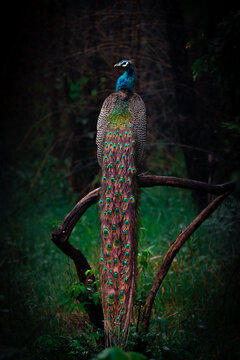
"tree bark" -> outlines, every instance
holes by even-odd
[[[197,228],[203,223],[230,193],[234,188],[235,184],[233,182],[217,185],[213,185],[193,180],[164,176],[147,175],[149,176],[140,175],[136,176],[140,187],[167,186],[196,190],[217,195],[219,196],[210,203],[176,239],[167,252],[154,280],[152,287],[148,295],[145,306],[142,320],[144,329],[148,331],[152,309],[156,294],[171,265],[174,258],[180,249]],[[87,284],[93,283],[95,279],[91,273],[86,276],[86,271],[91,269],[87,260],[80,250],[70,244],[68,240],[73,229],[80,218],[89,207],[97,201],[100,193],[100,187],[89,193],[77,203],[70,213],[65,217],[60,227],[52,233],[52,240],[60,249],[64,253],[71,258],[74,262],[80,282]],[[103,316],[100,305],[96,305],[92,302],[85,308],[88,312],[90,320],[99,327],[102,327]],[[96,286],[93,290],[97,291]]]
[[[145,305],[142,322],[144,328],[148,332],[151,315],[152,309],[156,295],[175,257],[180,249],[189,238],[199,227],[216,209],[229,194],[229,191],[226,194],[220,195],[207,206],[193,221],[177,238],[168,250],[158,271],[155,278],[151,289],[149,292]]]
[[[95,293],[97,290],[96,285],[92,285],[95,281],[95,277],[91,272],[86,275],[86,271],[92,269],[86,258],[79,249],[74,246],[70,244],[68,240],[71,233],[77,222],[84,213],[97,199],[99,192],[99,188],[98,188],[88,194],[82,199],[78,202],[71,212],[64,218],[63,222],[59,228],[52,233],[52,240],[59,249],[66,255],[72,259],[75,265],[79,281],[90,286]],[[95,304],[93,300],[90,299],[88,295],[89,291],[87,291],[86,298],[86,303],[85,308],[88,314],[91,323],[100,328],[103,328],[103,316],[101,304]]]

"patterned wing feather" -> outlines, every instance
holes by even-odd
[[[99,165],[102,166],[102,161],[104,146],[104,141],[106,133],[107,121],[106,121],[108,117],[111,113],[114,107],[117,98],[116,93],[113,93],[108,96],[105,100],[103,104],[98,118],[97,127],[96,143],[97,145],[97,156]]]
[[[138,94],[134,93],[132,97],[130,98],[129,103],[129,110],[132,118],[133,124],[133,131],[136,142],[136,166],[140,166],[142,163],[144,155],[144,145],[145,147],[147,128],[146,130],[147,125],[146,110],[145,105],[142,99]]]

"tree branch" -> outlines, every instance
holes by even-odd
[[[90,206],[95,203],[98,197],[100,188],[97,188],[88,194],[82,199],[78,202],[71,212],[64,218],[63,222],[59,228],[52,233],[52,240],[59,248],[63,253],[71,258],[74,262],[78,276],[79,280],[85,284],[89,284],[94,283],[95,279],[94,275],[90,273],[86,276],[85,274],[87,270],[91,270],[90,265],[85,257],[80,250],[68,242],[71,233],[77,222],[84,213],[88,208]],[[99,328],[103,328],[103,317],[102,308],[100,304],[95,304],[93,300],[91,300],[87,294],[86,296],[86,303],[85,308],[89,316],[90,321]],[[92,290],[97,291],[96,285]]]
[[[64,218],[63,222],[59,228],[52,233],[52,240],[60,249],[64,253],[68,256],[74,261],[79,279],[83,283],[95,281],[94,276],[91,274],[86,277],[85,272],[91,268],[87,260],[81,251],[68,242],[71,233],[77,222],[84,213],[88,208],[90,206],[95,203],[98,197],[100,188],[97,188],[88,194],[78,202],[71,212]]]
[[[140,187],[167,186],[183,188],[202,191],[210,193],[217,195],[224,194],[225,192],[233,190],[234,186],[233,182],[226,183],[218,185],[214,185],[194,180],[185,179],[173,177],[163,176],[150,175],[146,176],[142,175],[138,175],[138,182]],[[56,245],[60,248],[60,245],[68,240],[73,229],[80,218],[87,209],[90,206],[96,202],[100,192],[100,187],[87,194],[84,198],[79,201],[71,211],[64,219],[61,225],[58,230],[54,231],[52,235],[52,239]],[[71,256],[66,253],[66,255]]]
[[[168,250],[158,271],[155,278],[151,289],[149,293],[145,304],[143,316],[143,325],[145,330],[148,331],[150,320],[152,308],[157,292],[163,281],[171,265],[173,260],[177,254],[180,249],[189,238],[199,227],[213,212],[230,193],[229,191],[224,194],[219,196],[208,205],[193,221],[177,238]]]
[[[168,186],[189,189],[203,191],[209,193],[217,195],[223,194],[228,191],[232,191],[235,185],[233,182],[230,182],[218,185],[214,185],[194,180],[180,178],[174,177],[164,176],[148,175],[146,176],[142,175],[138,175],[138,182],[140,187],[166,186]]]
[[[143,327],[148,331],[152,307],[155,299],[156,294],[162,282],[165,277],[174,258],[180,249],[186,241],[192,234],[210,215],[220,204],[223,200],[233,189],[235,184],[231,182],[218,185],[213,185],[198,181],[173,177],[149,175],[148,176],[138,175],[138,182],[140,187],[169,186],[182,188],[202,191],[217,195],[220,195],[204,209],[196,218],[177,238],[167,252],[156,276],[152,287],[148,295],[145,306],[143,316]],[[88,208],[97,201],[100,192],[100,188],[96,188],[79,201],[68,215],[64,219],[60,227],[52,233],[52,241],[68,256],[74,261],[79,279],[82,283],[94,282],[95,278],[91,273],[86,277],[85,272],[91,268],[87,260],[80,250],[70,244],[68,240],[73,229],[80,218]],[[91,320],[99,325],[100,321],[97,315],[100,310],[93,308],[95,304],[90,304],[91,310],[89,313]]]
[[[76,224],[80,218],[88,208],[90,206],[96,202],[99,195],[100,189],[101,188],[96,188],[79,201],[71,211],[71,212],[67,214],[63,221],[61,225],[57,230],[52,233],[52,239],[55,244],[59,247],[60,247],[60,245],[68,240],[71,233]]]

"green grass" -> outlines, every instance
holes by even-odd
[[[77,196],[71,194],[61,166],[54,159],[49,158],[41,177],[29,194],[34,173],[33,166],[24,167],[24,171],[13,169],[6,174],[7,187],[2,186],[3,204],[4,203],[1,262],[1,313],[2,343],[6,356],[14,349],[14,359],[30,359],[37,350],[39,359],[90,359],[92,354],[99,351],[96,340],[102,333],[94,331],[83,315],[70,314],[67,307],[63,305],[69,295],[68,287],[77,280],[74,265],[50,240],[51,231],[58,226],[77,200]],[[234,271],[239,260],[239,246],[237,240],[239,228],[238,203],[232,198],[227,200],[205,224],[188,240],[175,259],[156,297],[149,334],[145,335],[145,339],[148,343],[146,353],[149,359],[232,359],[239,355],[239,312],[238,308],[239,294],[236,290],[239,280],[238,273]],[[139,241],[139,264],[138,287],[134,314],[136,325],[138,311],[142,312],[142,305],[151,286],[155,274],[167,249],[177,236],[196,217],[196,209],[192,201],[190,191],[162,187],[141,190]],[[71,235],[71,242],[85,254],[93,269],[97,269],[100,247],[98,210],[96,204],[85,212]],[[172,168],[166,168],[165,174],[185,176],[182,155],[175,154]],[[133,326],[129,340],[129,350],[136,350],[138,338]],[[154,167],[155,173],[159,173],[156,163]]]

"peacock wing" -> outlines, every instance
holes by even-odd
[[[102,159],[104,147],[104,140],[106,135],[107,123],[107,119],[111,113],[114,107],[117,98],[116,93],[112,93],[107,97],[103,103],[99,116],[98,115],[97,128],[96,142],[97,146],[97,156],[99,165],[102,166]]]
[[[135,92],[131,98],[130,97],[129,104],[129,109],[131,116],[133,120],[133,132],[136,142],[136,157],[135,155],[136,166],[141,166],[143,160],[144,154],[144,147],[146,142],[147,126],[146,108],[141,96],[136,93]]]

